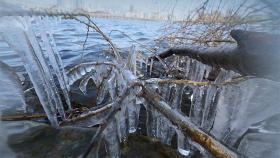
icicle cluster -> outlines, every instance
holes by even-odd
[[[217,84],[203,86],[187,85],[177,85],[173,83],[168,83],[162,84],[156,83],[145,85],[149,86],[167,102],[173,110],[181,113],[190,118],[193,123],[198,126],[206,132],[210,133],[216,138],[230,146],[236,148],[240,152],[247,156],[265,157],[265,153],[270,152],[277,156],[277,149],[270,151],[280,144],[280,140],[274,140],[271,145],[264,146],[264,144],[272,141],[274,135],[279,136],[280,131],[277,125],[280,119],[279,115],[280,111],[278,102],[280,85],[279,83],[264,79],[256,78],[236,83],[217,86],[220,83],[224,83],[240,76],[239,74],[221,69],[212,68],[197,61],[186,57],[181,58],[175,57],[174,62],[170,66],[183,72],[183,78],[189,80],[200,82],[209,81]],[[105,105],[102,103],[114,102],[132,81],[136,80],[138,74],[137,65],[141,70],[145,64],[146,73],[152,75],[154,60],[145,61],[137,59],[137,52],[132,45],[126,64],[113,62],[111,63],[105,61],[82,63],[65,72],[64,67],[54,41],[51,31],[47,31],[48,24],[37,19],[27,18],[15,18],[5,17],[3,22],[0,26],[0,32],[2,37],[9,45],[21,58],[38,97],[52,125],[57,126],[59,118],[65,120],[66,109],[71,110],[72,108],[69,95],[70,86],[80,79],[79,87],[80,91],[86,94],[89,80],[93,80],[97,90],[97,106]],[[122,102],[121,108],[114,117],[114,121],[110,122],[103,134],[105,139],[108,144],[108,150],[111,157],[120,157],[120,152],[119,142],[126,141],[129,133],[136,132],[139,124],[139,120],[140,106],[144,107],[147,115],[146,126],[148,136],[156,137],[165,143],[170,145],[175,135],[177,138],[177,147],[179,152],[186,156],[190,154],[193,146],[204,152],[204,150],[186,137],[167,119],[141,98],[136,97],[137,89],[132,87],[129,94]],[[91,126],[102,123],[105,114],[90,118],[84,125]],[[258,146],[250,147],[257,143],[264,148],[255,154],[253,153]],[[62,100],[60,94],[60,89],[68,107],[63,106]],[[37,28],[41,27],[37,31],[31,23],[31,19]]]
[[[271,118],[279,120],[279,104],[277,101],[280,96],[278,92],[280,84],[269,80],[257,78],[252,78],[244,81],[218,86],[213,85],[201,86],[196,86],[190,85],[182,86],[171,84],[154,84],[154,91],[160,94],[173,109],[181,112],[191,119],[191,121],[205,131],[210,133],[216,138],[224,143],[236,148],[240,152],[247,156],[253,156],[260,157],[265,156],[269,151],[273,155],[279,154],[275,146],[280,142],[277,138],[272,141],[273,134],[279,135],[279,129],[272,124]],[[184,57],[172,63],[172,66],[183,69],[186,79],[199,82],[206,81],[211,81],[216,84],[228,82],[241,76],[231,71],[212,68],[188,57]],[[150,105],[146,105],[149,117],[148,122],[149,135],[159,138],[165,143],[170,144],[171,137],[176,133],[178,142],[178,151],[183,154],[190,150],[191,146],[200,147],[186,138],[170,124],[166,118],[156,111]],[[263,145],[263,150],[254,153],[259,145]],[[264,143],[274,142],[270,145],[265,147]],[[260,144],[254,148],[254,143]],[[280,123],[278,120],[273,123]],[[263,139],[258,139],[260,135]],[[151,73],[151,70],[146,71]]]
[[[5,22],[5,26],[1,26],[1,35],[3,38],[9,45],[21,58],[24,64],[24,66],[31,80],[35,90],[42,105],[52,125],[58,125],[58,119],[57,112],[58,112],[63,121],[65,118],[65,110],[62,103],[59,93],[58,87],[55,82],[54,75],[59,79],[60,86],[63,91],[69,109],[71,109],[71,105],[69,99],[67,86],[68,84],[66,80],[60,58],[56,51],[55,53],[45,32],[41,31],[42,47],[39,43],[33,28],[32,29],[31,22],[32,18],[20,17],[2,17]],[[46,57],[43,53],[44,49],[46,53]]]

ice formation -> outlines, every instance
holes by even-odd
[[[138,64],[141,72],[143,67],[148,78],[153,76],[155,60],[148,60],[143,64],[144,59],[137,60],[137,51],[133,45],[125,62],[119,63],[112,61],[87,62],[76,65],[66,72],[62,63],[51,32],[47,31],[46,24],[37,19],[17,17],[1,17],[0,33],[3,38],[16,53],[20,56],[37,95],[52,125],[59,126],[59,120],[65,121],[66,111],[72,109],[68,93],[71,85],[80,79],[79,88],[85,95],[88,82],[91,78],[98,89],[97,101],[98,107],[102,106],[104,102],[114,102],[109,105],[111,109],[119,108],[112,121],[106,122],[106,114],[94,116],[87,122],[82,122],[78,125],[90,127],[107,122],[107,126],[102,134],[108,145],[108,152],[111,157],[120,157],[119,143],[125,141],[129,133],[136,132],[139,124],[140,107],[144,105],[147,116],[146,128],[148,136],[155,137],[170,145],[174,136],[176,136],[178,152],[186,156],[191,154],[194,147],[207,156],[207,152],[187,137],[165,117],[151,105],[136,95],[140,89],[135,87],[130,88],[130,84],[138,81]],[[205,132],[209,133],[222,142],[248,157],[279,157],[278,147],[280,142],[278,138],[279,134],[279,105],[278,101],[280,84],[277,82],[261,78],[250,78],[237,82],[230,82],[241,76],[236,73],[222,69],[218,70],[187,57],[175,58],[172,66],[183,71],[184,79],[200,82],[210,82],[213,84],[203,85],[181,85],[173,83],[158,83],[156,79],[145,85],[150,87],[154,92],[159,94],[170,106],[171,110],[182,114]],[[22,91],[18,91],[19,84],[15,81],[9,85],[16,86],[14,94],[23,105]],[[114,101],[129,88],[129,93],[122,101],[120,105],[115,105]],[[35,30],[29,20],[38,25],[42,26],[42,30]],[[9,73],[2,73],[7,70],[1,66],[1,79],[6,75],[9,79]],[[64,106],[59,92],[60,88],[68,106]],[[5,103],[1,101],[0,107]],[[273,144],[264,145],[269,142]]]

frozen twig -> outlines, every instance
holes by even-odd
[[[110,103],[100,108],[93,111],[90,111],[83,113],[80,115],[74,118],[65,120],[64,121],[59,124],[61,125],[65,125],[70,124],[77,121],[88,119],[88,118],[96,115],[107,111],[112,108],[113,103]]]
[[[116,67],[116,64],[109,62],[85,62],[87,63],[82,63],[73,67],[72,68],[68,70],[66,74],[68,75],[72,74],[80,69],[84,68],[88,66],[92,66],[105,65]]]
[[[155,83],[162,84],[167,84],[171,83],[181,85],[185,85],[202,86],[223,86],[228,85],[237,84],[241,82],[245,81],[253,77],[249,76],[243,76],[241,77],[235,78],[231,80],[220,83],[208,82],[209,81],[201,82],[189,80],[181,80],[171,79],[167,79],[151,78],[144,81],[144,83],[149,84]]]

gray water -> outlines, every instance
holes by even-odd
[[[75,65],[81,61],[82,53],[84,56],[84,61],[95,61],[100,58],[104,58],[104,55],[101,55],[103,51],[110,49],[108,45],[98,33],[91,29],[88,34],[88,39],[83,49],[84,42],[86,38],[87,30],[86,26],[74,20],[65,20],[67,19],[50,18],[48,17],[44,19],[48,24],[48,30],[52,31],[56,44],[58,50],[60,54],[63,61],[64,66],[67,67]],[[127,49],[133,44],[137,44],[126,36],[127,35],[136,41],[149,46],[153,47],[153,40],[160,36],[162,33],[161,28],[164,24],[164,22],[154,21],[133,20],[115,19],[110,19],[94,18],[93,20],[101,29],[106,35],[110,36],[113,42],[118,48],[123,49]],[[23,64],[18,55],[9,48],[6,42],[2,41],[0,43],[0,60],[13,67],[19,70],[23,70]],[[125,35],[120,32],[125,32]],[[119,32],[113,30],[119,30]]]

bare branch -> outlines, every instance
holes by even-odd
[[[88,19],[91,24],[89,24],[83,21],[76,17],[71,15],[67,15],[69,19],[70,18],[73,19],[83,24],[84,24],[89,27],[93,29],[103,37],[103,39],[107,41],[111,47],[115,56],[117,60],[121,60],[121,57],[115,46],[109,37],[106,36],[102,30],[101,32],[101,29],[91,20],[89,16],[85,15],[83,16],[86,17]]]

